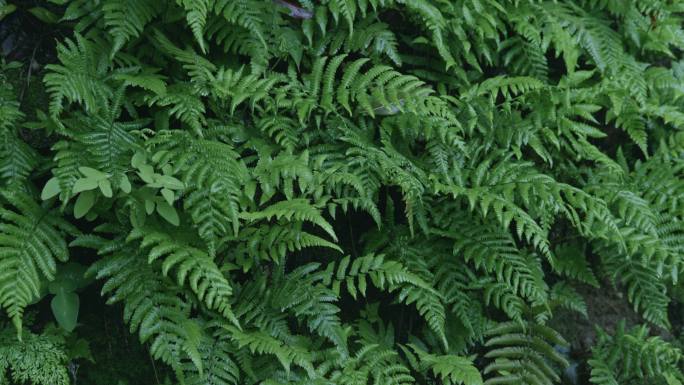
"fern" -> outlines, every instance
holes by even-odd
[[[591,383],[605,385],[616,383],[632,383],[636,381],[642,382],[647,381],[657,383],[670,383],[672,379],[682,378],[682,373],[678,363],[681,358],[681,351],[677,348],[657,337],[648,337],[648,328],[644,327],[635,328],[629,332],[625,330],[624,319],[619,325],[613,336],[599,329],[599,340],[592,352],[592,357],[589,362],[592,369]]]
[[[588,324],[605,322],[587,296],[611,286],[626,295],[605,300],[628,303],[644,323],[659,327],[672,341],[651,337],[641,324],[630,332],[598,333],[589,359],[569,367],[590,366],[589,380],[599,384],[682,383],[677,337],[684,247],[684,134],[682,6],[681,1],[580,1],[274,0],[56,1],[26,10],[1,0],[3,57],[26,59],[24,64],[2,62],[0,78],[0,339],[6,338],[0,357],[0,381],[45,383],[48,370],[62,384],[66,364],[71,382],[90,382],[107,357],[86,365],[76,351],[84,340],[122,345],[94,322],[105,314],[89,293],[98,285],[68,274],[74,261],[86,266],[109,302],[122,304],[106,313],[107,325],[125,322],[154,360],[147,382],[205,384],[555,384],[568,364],[564,339],[552,330],[569,311],[585,317]],[[48,306],[61,326],[65,313],[77,317],[78,328],[54,327],[60,337],[32,334],[51,322]],[[22,24],[42,33],[33,53],[18,48],[34,31],[14,35],[13,26]],[[22,373],[15,346],[44,348]],[[23,342],[10,341],[12,321]],[[567,330],[586,335],[581,322]],[[126,375],[98,382],[126,382]],[[108,316],[122,310],[122,321]]]
[[[0,303],[16,328],[20,340],[22,333],[22,316],[26,307],[40,297],[40,287],[44,280],[54,280],[58,260],[64,262],[70,257],[65,238],[66,234],[76,234],[76,229],[58,215],[40,206],[25,191],[7,190],[2,193],[2,206],[0,210],[0,231],[1,255],[0,262],[3,272],[0,276]]]
[[[65,107],[63,101],[83,103],[86,112],[98,112],[98,101],[105,100],[112,95],[112,89],[107,83],[107,71],[110,66],[101,50],[92,42],[77,34],[74,41],[68,39],[57,47],[59,58],[62,64],[49,64],[50,73],[44,79],[47,89],[51,93],[50,110],[51,115],[59,115]]]
[[[67,367],[67,357],[63,339],[56,334],[45,331],[41,334],[35,334],[25,330],[22,334],[24,339],[18,342],[13,334],[5,332],[0,335],[0,374],[0,380],[4,383],[18,383],[29,382],[33,384],[46,385],[50,384],[65,385],[70,383],[69,375]]]
[[[102,9],[104,16],[105,25],[109,32],[113,38],[112,52],[114,53],[123,47],[130,39],[138,37],[142,32],[147,24],[159,13],[160,8],[158,3],[151,1],[122,1],[116,0],[106,2],[102,5]]]
[[[431,369],[435,375],[439,377],[441,381],[443,381],[448,384],[471,384],[475,385],[483,383],[480,373],[472,364],[471,360],[466,358],[452,355],[436,356],[425,352],[416,347],[413,347],[417,354],[422,364]]]
[[[91,267],[90,274],[96,274],[97,278],[107,280],[102,289],[102,295],[109,295],[109,303],[124,302],[124,319],[129,325],[132,332],[137,331],[141,342],[150,341],[150,351],[152,356],[171,366],[180,378],[184,378],[183,369],[183,360],[190,359],[198,370],[202,371],[204,365],[199,352],[200,336],[197,332],[198,327],[190,317],[190,306],[178,296],[182,293],[167,280],[156,274],[154,269],[139,255],[127,253],[126,249],[118,245],[111,245],[105,240],[91,240],[83,238],[74,244],[101,248],[101,252],[112,254]]]
[[[486,346],[494,347],[485,355],[495,360],[484,369],[485,374],[496,373],[496,375],[487,380],[484,384],[503,384],[528,383],[551,384],[560,380],[555,366],[565,367],[569,362],[554,350],[552,344],[566,345],[565,341],[554,330],[538,325],[522,325],[514,323],[504,323],[487,332],[492,337],[487,341]]]
[[[200,301],[204,302],[208,308],[217,311],[234,323],[239,324],[230,307],[230,297],[232,293],[232,289],[228,280],[219,269],[208,254],[201,250],[173,239],[171,235],[146,229],[135,229],[128,237],[129,241],[141,239],[140,248],[145,249],[149,248],[148,260],[150,264],[159,259],[163,259],[161,266],[162,272],[165,276],[173,269],[178,285],[183,286],[187,283]]]

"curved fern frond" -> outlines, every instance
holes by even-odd
[[[15,326],[21,340],[22,316],[26,307],[40,297],[42,282],[54,280],[58,261],[65,262],[69,257],[65,235],[77,233],[75,228],[55,212],[42,207],[33,201],[32,197],[21,191],[6,190],[2,192],[2,204],[0,212],[0,303]]]

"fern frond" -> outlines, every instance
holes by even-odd
[[[484,370],[485,374],[496,374],[484,382],[486,384],[507,384],[526,383],[545,384],[552,385],[560,380],[557,367],[565,368],[568,364],[567,360],[554,350],[553,345],[567,345],[563,338],[553,330],[545,326],[510,322],[501,324],[488,332],[491,337],[485,345],[492,348],[485,356],[494,360]]]
[[[99,46],[76,33],[75,40],[66,39],[63,43],[57,45],[57,56],[62,64],[50,64],[45,67],[49,71],[44,78],[44,82],[51,97],[50,108],[51,115],[58,116],[64,109],[65,100],[70,103],[76,102],[82,104],[86,112],[97,112],[103,100],[107,100],[114,94],[111,88],[107,83],[108,71],[112,65],[105,59],[109,56],[103,53],[103,47]]]
[[[65,262],[69,256],[65,235],[77,233],[73,226],[66,221],[54,211],[43,208],[33,201],[32,197],[21,191],[5,190],[2,194],[2,205],[0,209],[0,304],[15,325],[20,340],[22,328],[22,317],[25,308],[40,296],[41,282],[54,280],[58,261]]]
[[[273,218],[279,219],[283,218],[289,221],[296,220],[294,221],[309,222],[316,225],[326,232],[332,239],[337,240],[337,237],[330,223],[321,215],[320,211],[307,200],[302,198],[295,199],[277,202],[269,206],[262,210],[254,212],[244,212],[240,214],[240,217],[250,221],[256,221],[265,219],[270,220]]]
[[[102,8],[106,28],[113,38],[112,56],[118,51],[130,40],[138,37],[143,31],[146,25],[155,17],[160,13],[160,3],[156,1],[145,0],[141,1],[115,0],[109,0],[102,3]]]
[[[191,246],[173,238],[171,235],[151,229],[134,229],[128,237],[128,241],[140,240],[140,247],[148,250],[148,263],[152,264],[155,260],[162,259],[161,267],[163,275],[167,276],[170,271],[174,271],[178,285],[182,287],[187,283],[200,300],[210,309],[217,311],[233,323],[239,325],[231,309],[230,298],[232,294],[232,288],[230,283],[223,273],[208,254],[202,250]]]

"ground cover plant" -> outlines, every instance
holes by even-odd
[[[514,384],[681,385],[684,257],[684,1],[673,0],[65,0],[0,2],[0,384],[140,384],[485,385]]]

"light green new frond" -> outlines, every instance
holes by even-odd
[[[93,113],[98,111],[103,102],[113,95],[113,91],[107,84],[108,71],[111,66],[107,59],[108,55],[104,53],[103,48],[76,33],[75,40],[67,39],[57,46],[57,55],[61,64],[50,64],[45,67],[49,71],[43,79],[51,98],[49,108],[51,115],[58,116],[65,108],[65,101],[69,103],[76,102],[82,104],[86,112]]]
[[[281,201],[273,204],[259,211],[253,212],[242,212],[239,217],[249,221],[270,220],[274,218],[279,220],[284,219],[290,221],[309,222],[316,225],[326,232],[333,240],[338,240],[332,226],[321,214],[320,210],[311,204],[307,199],[301,198],[296,199]]]
[[[422,365],[432,370],[435,376],[439,378],[444,384],[451,385],[483,385],[482,377],[479,371],[474,365],[471,359],[455,355],[438,355],[430,354],[415,346],[411,346],[418,356]]]

